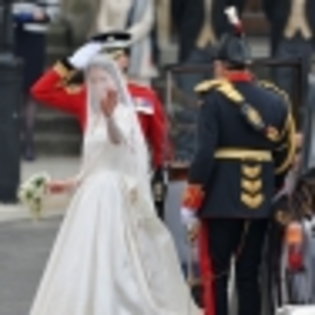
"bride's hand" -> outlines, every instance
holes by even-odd
[[[57,194],[66,193],[70,191],[76,187],[77,186],[77,182],[74,180],[53,180],[49,182],[48,181],[46,188],[47,192],[53,194]]]
[[[106,117],[110,117],[113,113],[117,105],[117,91],[111,89],[109,90],[108,90],[106,94],[101,100],[101,108],[103,112]]]

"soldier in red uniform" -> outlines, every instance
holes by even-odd
[[[92,58],[103,50],[105,50],[112,55],[123,72],[128,68],[128,52],[127,43],[130,39],[130,35],[126,33],[120,33],[115,32],[96,36],[83,46],[76,51],[72,56],[59,61],[38,80],[31,89],[31,93],[34,98],[40,102],[69,113],[73,114],[78,120],[84,132],[86,121],[86,87],[81,83],[73,83],[73,79],[77,73],[83,70],[87,64]],[[161,102],[152,88],[134,83],[128,80],[128,85],[129,91],[134,101],[140,124],[152,155],[153,179],[152,179],[155,202],[159,216],[163,218],[164,206],[164,202],[166,191],[166,185],[164,164],[165,160],[166,130],[166,119]]]

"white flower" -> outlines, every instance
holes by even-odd
[[[43,199],[46,193],[46,186],[50,179],[50,177],[47,173],[41,172],[43,173],[36,174],[32,176],[21,185],[19,189],[18,196],[21,203],[25,205],[30,211],[33,216],[37,219],[41,216]]]

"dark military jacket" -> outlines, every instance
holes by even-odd
[[[194,201],[201,217],[244,218],[264,218],[271,215],[271,203],[276,191],[281,187],[286,172],[290,166],[294,152],[293,136],[295,131],[289,103],[284,93],[279,90],[271,84],[259,82],[252,79],[249,73],[241,72],[226,80],[210,81],[201,84],[197,89],[201,96],[203,103],[200,109],[198,128],[198,140],[197,149],[189,171],[189,184],[185,194],[186,206],[194,208]]]

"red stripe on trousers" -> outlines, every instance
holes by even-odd
[[[215,312],[214,287],[213,289],[213,272],[211,260],[209,250],[209,239],[207,222],[202,222],[201,225],[199,239],[199,244],[200,266],[201,277],[203,288],[204,310],[204,315],[216,315]]]

